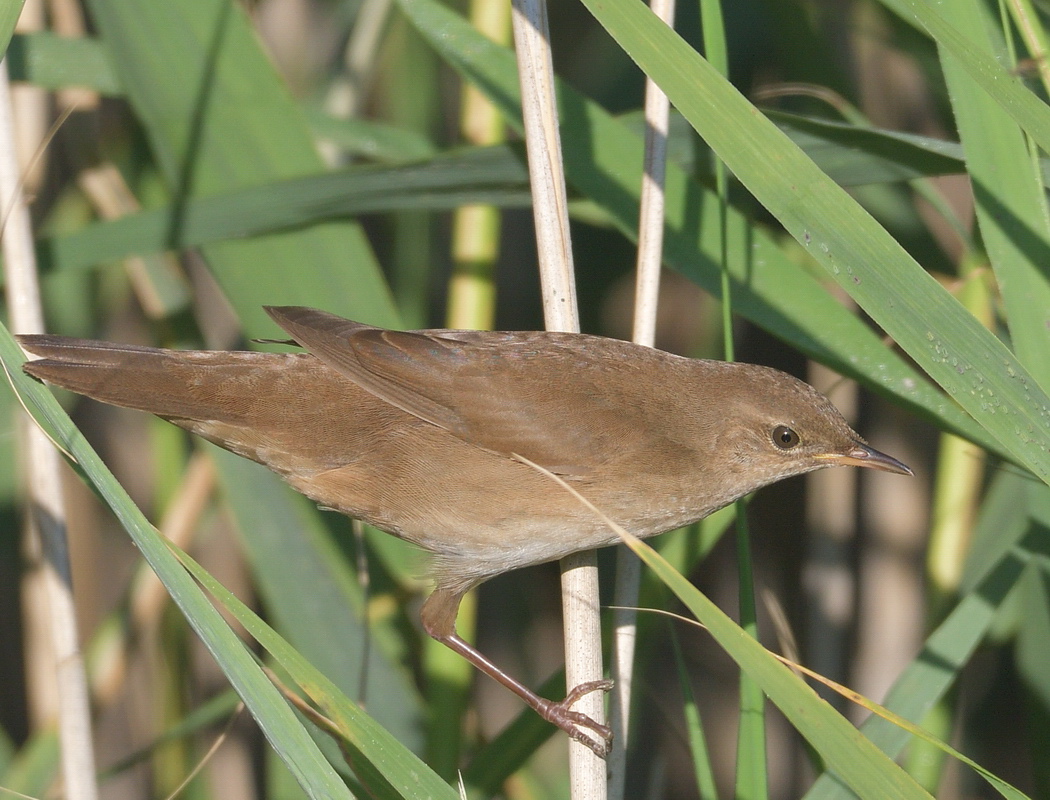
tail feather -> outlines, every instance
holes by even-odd
[[[169,418],[207,419],[235,423],[239,418],[237,402],[231,403],[228,391],[224,391],[239,370],[257,368],[262,359],[285,357],[247,352],[176,351],[49,335],[24,335],[17,338],[25,351],[43,358],[25,363],[24,371],[41,380],[110,404],[145,411]]]
[[[343,467],[374,446],[376,432],[405,426],[404,414],[371,395],[308,354],[210,351],[176,351],[46,335],[19,336],[19,341],[27,351],[44,358],[26,363],[23,370],[36,378],[110,404],[152,413],[238,454],[264,464],[289,478],[298,488],[321,502],[335,506],[337,498],[316,495],[292,479]]]

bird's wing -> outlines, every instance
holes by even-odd
[[[617,433],[640,408],[612,404],[595,382],[603,368],[601,360],[590,357],[584,348],[557,348],[559,364],[547,364],[554,343],[576,341],[543,332],[391,331],[355,323],[321,311],[296,307],[267,308],[274,321],[321,361],[379,398],[468,442],[496,452],[521,455],[559,474],[583,476],[612,454],[624,455]]]

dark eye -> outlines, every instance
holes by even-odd
[[[800,443],[800,439],[797,433],[792,429],[784,425],[780,425],[775,428],[772,433],[772,440],[777,447],[784,450],[788,450],[794,448]]]

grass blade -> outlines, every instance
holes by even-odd
[[[867,797],[922,798],[931,797],[913,779],[827,704],[799,677],[775,658],[676,571],[649,546],[637,539],[628,539],[628,544],[690,610],[733,659],[749,674],[796,728],[852,789]]]

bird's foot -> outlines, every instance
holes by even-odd
[[[573,688],[561,702],[551,701],[541,709],[537,709],[543,718],[565,731],[572,739],[588,747],[599,757],[605,758],[609,751],[613,736],[611,729],[588,716],[571,708],[581,697],[596,691],[608,692],[614,684],[611,680],[596,680],[583,683]]]

